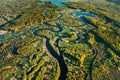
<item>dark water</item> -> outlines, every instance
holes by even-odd
[[[39,29],[35,31],[34,30],[34,35],[45,38],[46,40],[46,46],[51,55],[56,59],[57,59],[58,62],[60,67],[60,73],[59,80],[66,80],[66,76],[68,72],[68,69],[66,64],[62,55],[62,54],[61,52],[59,56],[58,54],[53,48],[50,43],[50,39],[46,36],[40,35],[36,33],[43,30],[49,30],[53,32],[58,33],[62,31],[63,30],[60,24],[57,24],[56,27],[60,30],[56,31],[53,31],[55,30],[45,28]],[[47,26],[52,26],[50,25],[46,22],[43,23]],[[52,19],[52,21],[53,21],[53,20]],[[58,46],[57,45],[57,47],[58,47]]]
[[[42,37],[46,39],[46,46],[48,50],[50,53],[54,58],[57,59],[58,62],[60,67],[60,76],[59,76],[59,80],[66,80],[66,76],[68,72],[68,69],[66,64],[62,55],[62,53],[60,53],[60,55],[58,55],[58,53],[54,50],[53,47],[51,46],[51,44],[50,44],[50,39],[47,36],[40,35],[36,33],[43,30],[50,30],[51,32],[58,33],[61,32],[63,29],[60,24],[57,24],[56,27],[59,29],[58,31],[54,31],[55,30],[49,29],[49,28],[42,28],[42,29],[39,29],[34,31],[34,35],[39,36],[39,37]],[[60,13],[61,16],[54,20],[50,20],[43,23],[47,26],[52,26],[50,24],[47,23],[51,21],[55,21],[62,17],[62,14]],[[57,44],[58,45],[58,44]],[[58,46],[57,47],[58,47]]]

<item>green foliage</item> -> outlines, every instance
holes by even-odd
[[[37,7],[39,6],[34,3],[33,4],[33,5],[30,6],[30,7],[23,9],[21,13],[19,14],[21,15],[20,18],[12,21],[12,24],[8,24],[3,28],[6,30],[17,32],[22,32],[26,30],[27,29],[29,28],[27,27],[34,25],[32,24],[37,24],[35,25],[43,23],[44,21],[52,19],[50,20],[54,19],[53,20],[60,16],[56,11],[57,10],[52,11],[49,7],[46,7],[51,3],[46,3],[45,7],[41,8]],[[47,10],[48,15],[47,13],[47,16],[44,16],[44,15]],[[51,6],[53,6],[52,4]]]
[[[27,80],[27,76],[25,71],[22,79],[23,80]]]
[[[40,72],[38,74],[36,78],[36,80],[43,80],[44,78],[44,74],[46,70],[46,68],[44,67],[42,67]]]
[[[60,68],[58,62],[57,64],[56,73],[54,77],[54,80],[58,80],[60,75],[60,71],[61,73]]]
[[[28,80],[31,80],[34,76],[34,75],[40,68],[44,63],[43,59],[42,61],[39,62],[32,72],[28,75],[26,76],[28,76]],[[44,69],[43,68],[43,70],[44,70]],[[41,77],[42,79],[42,76]]]
[[[19,47],[17,51],[18,55],[23,55],[33,53],[37,50],[33,49],[35,48],[31,46],[33,45],[27,45],[29,46],[24,46],[20,48]]]
[[[0,70],[0,79],[3,80],[5,76],[10,77],[6,75],[9,75],[15,72],[15,68],[10,68],[6,69],[8,68]]]

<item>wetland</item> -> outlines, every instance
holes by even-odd
[[[110,80],[108,79],[115,80],[120,80],[120,60],[119,62],[120,57],[119,52],[120,54],[120,31],[119,26],[120,20],[118,19],[120,15],[119,13],[120,9],[120,6],[112,2],[105,0],[95,0],[91,1],[87,0],[28,0],[21,1],[17,0],[13,0],[9,1],[0,1],[0,4],[4,4],[4,6],[0,6],[0,32],[1,30],[0,37],[0,80],[15,80],[13,79],[20,80],[97,80],[105,80],[103,79]]]

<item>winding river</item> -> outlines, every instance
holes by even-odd
[[[57,60],[59,64],[61,73],[60,71],[60,73],[59,80],[66,80],[66,75],[68,71],[68,69],[63,57],[61,51],[59,56],[58,54],[53,48],[50,43],[50,38],[46,37],[48,36],[39,35],[38,32],[44,30],[50,30],[52,32],[57,32],[58,33],[62,31],[63,30],[60,24],[56,24],[56,27],[60,30],[56,31],[55,31],[51,29],[45,28],[39,29],[34,31],[34,35],[37,36],[42,37],[46,39],[46,46],[48,50],[53,57],[57,59]],[[60,13],[60,17],[56,18],[58,19],[52,20],[51,20],[44,22],[44,25],[48,26],[52,26],[46,22],[48,22],[57,20],[62,17],[62,13]],[[56,44],[58,45],[58,43]],[[57,46],[57,47],[58,47],[59,46]]]

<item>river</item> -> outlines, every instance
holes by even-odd
[[[53,49],[53,47],[51,46],[51,44],[50,44],[50,38],[47,37],[47,36],[39,35],[39,34],[37,34],[39,31],[42,31],[42,30],[50,30],[50,31],[58,34],[59,32],[61,32],[63,29],[60,24],[58,24],[56,26],[58,28],[58,31],[54,31],[54,30],[48,28],[42,28],[42,29],[39,29],[34,31],[34,34],[36,36],[42,37],[46,39],[46,46],[51,55],[58,61],[60,68],[60,70],[61,72],[60,72],[59,80],[66,80],[66,76],[68,71],[68,69],[66,64],[62,55],[62,53],[60,53],[60,55],[58,55],[58,53]],[[61,16],[54,20],[51,20],[44,22],[44,25],[46,25],[46,26],[52,26],[46,22],[55,21],[62,17],[62,14],[60,13]],[[57,44],[57,45],[59,45]],[[58,47],[58,46],[57,47]]]

